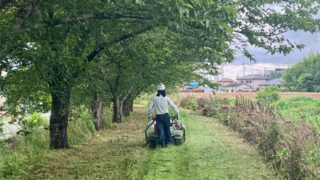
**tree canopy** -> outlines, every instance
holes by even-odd
[[[0,0],[0,57],[1,61],[0,70],[6,73],[1,75],[1,94],[7,98],[6,105],[7,110],[18,114],[27,113],[37,108],[44,111],[51,107],[50,126],[50,148],[68,148],[67,133],[70,99],[74,99],[71,104],[93,103],[87,107],[95,107],[102,102],[113,102],[115,122],[121,122],[122,108],[131,103],[140,93],[161,82],[174,85],[188,78],[198,69],[205,69],[215,74],[215,65],[233,61],[235,51],[240,51],[250,59],[255,59],[248,49],[249,45],[266,49],[270,53],[288,54],[295,48],[302,48],[304,45],[296,44],[285,38],[282,34],[290,30],[301,30],[313,32],[319,31],[319,21],[316,17],[319,7],[319,2],[315,0],[302,1],[298,0],[289,1],[269,0],[256,1],[246,0],[233,1],[193,0],[169,0],[165,1],[151,0],[52,0],[48,1],[32,0]],[[77,103],[75,96],[81,96]],[[82,89],[87,92],[74,92]],[[206,58],[207,63],[203,63]]]
[[[304,58],[299,62],[290,68],[285,71],[283,75],[284,82],[284,86],[290,91],[307,92],[320,92],[320,54],[312,54],[308,57]]]

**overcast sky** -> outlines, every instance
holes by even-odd
[[[265,50],[253,47],[250,48],[250,52],[254,54],[256,59],[256,63],[264,63],[285,64],[294,64],[304,57],[309,55],[311,53],[315,53],[319,52],[320,54],[320,33],[310,34],[312,33],[301,31],[295,31],[297,32],[290,31],[285,34],[286,37],[293,42],[305,44],[305,48],[301,50],[296,49],[293,52],[286,56],[278,54],[270,55],[272,54],[266,54]],[[250,62],[246,57],[240,55],[238,56],[237,56],[233,64],[251,64],[254,62]]]
[[[290,31],[284,34],[291,42],[292,42],[300,44],[300,43],[305,44],[305,48],[301,50],[296,49],[292,52],[286,56],[279,54],[270,55],[272,54],[266,54],[265,50],[253,47],[250,47],[250,52],[253,53],[256,59],[256,63],[266,63],[283,64],[287,64],[291,65],[296,63],[304,57],[308,56],[311,53],[320,53],[320,33],[310,34],[312,33],[301,31]],[[234,64],[252,64],[255,62],[252,62],[245,57],[241,55],[237,55]],[[279,4],[274,4],[264,6],[267,8],[271,8],[280,12],[283,11],[284,6],[283,2]],[[320,18],[320,11],[318,11],[318,14],[314,17],[316,18]]]

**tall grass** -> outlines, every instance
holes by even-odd
[[[293,121],[283,115],[271,106],[265,106],[256,102],[242,98],[238,98],[233,102],[227,99],[222,99],[215,98],[211,99],[198,99],[198,110],[207,116],[212,116],[220,120],[223,124],[240,133],[247,141],[256,146],[260,153],[266,156],[269,161],[273,163],[274,167],[285,177],[289,179],[320,178],[320,134],[318,133],[316,128],[303,121]]]
[[[5,142],[0,143],[0,179],[23,179],[28,175],[30,171],[36,169],[37,164],[42,163],[46,163],[48,160],[47,156],[52,152],[49,148],[49,129],[48,131],[49,120],[44,118],[40,116],[40,114],[35,113],[25,118],[22,122],[22,129],[19,135]],[[68,129],[68,141],[71,146],[83,144],[91,139],[95,133],[91,112],[90,114],[88,111],[78,111],[78,116],[72,116],[70,119]]]

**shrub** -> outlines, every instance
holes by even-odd
[[[201,98],[199,99],[197,99],[197,108],[206,108],[204,107],[208,106],[209,102],[207,99]]]
[[[280,89],[276,86],[268,86],[261,90],[257,93],[256,100],[260,103],[265,105],[269,105],[271,103],[278,101],[280,98],[279,93]]]
[[[272,107],[268,106],[245,99],[237,98],[234,102],[230,103],[230,101],[220,100],[218,107],[218,115],[215,117],[218,117],[222,123],[228,126],[232,129],[242,134],[247,141],[257,146],[260,153],[266,156],[279,171],[288,179],[316,179],[320,177],[320,135],[315,128],[303,122],[294,122],[282,116],[277,110]]]
[[[187,97],[183,98],[180,102],[180,106],[184,108],[189,109],[196,110],[197,108],[197,100],[195,98],[191,97]]]
[[[23,129],[25,129],[24,133],[21,140],[14,143],[17,144],[13,147],[9,147],[5,144],[0,144],[0,179],[25,179],[29,172],[35,169],[38,163],[46,163],[47,159],[47,153],[50,153],[49,148],[49,131],[43,127],[48,127],[48,120],[44,118],[39,114],[36,113],[29,116],[23,120]],[[92,115],[87,111],[81,111],[79,110],[76,117],[70,118],[68,129],[68,139],[71,146],[81,144],[86,142],[91,139],[95,131],[93,123]],[[26,131],[31,133],[25,134]]]

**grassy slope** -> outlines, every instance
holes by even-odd
[[[197,116],[193,116],[183,117],[187,126],[187,143],[181,146],[171,146],[166,149],[158,148],[154,150],[150,150],[144,146],[144,138],[143,131],[145,126],[146,106],[136,106],[131,120],[125,123],[121,124],[115,129],[108,130],[98,133],[99,136],[88,145],[76,147],[62,151],[55,151],[48,154],[49,163],[40,164],[33,170],[28,179],[275,179],[271,170],[267,168],[262,159],[252,147],[242,141],[237,135],[215,121]]]

